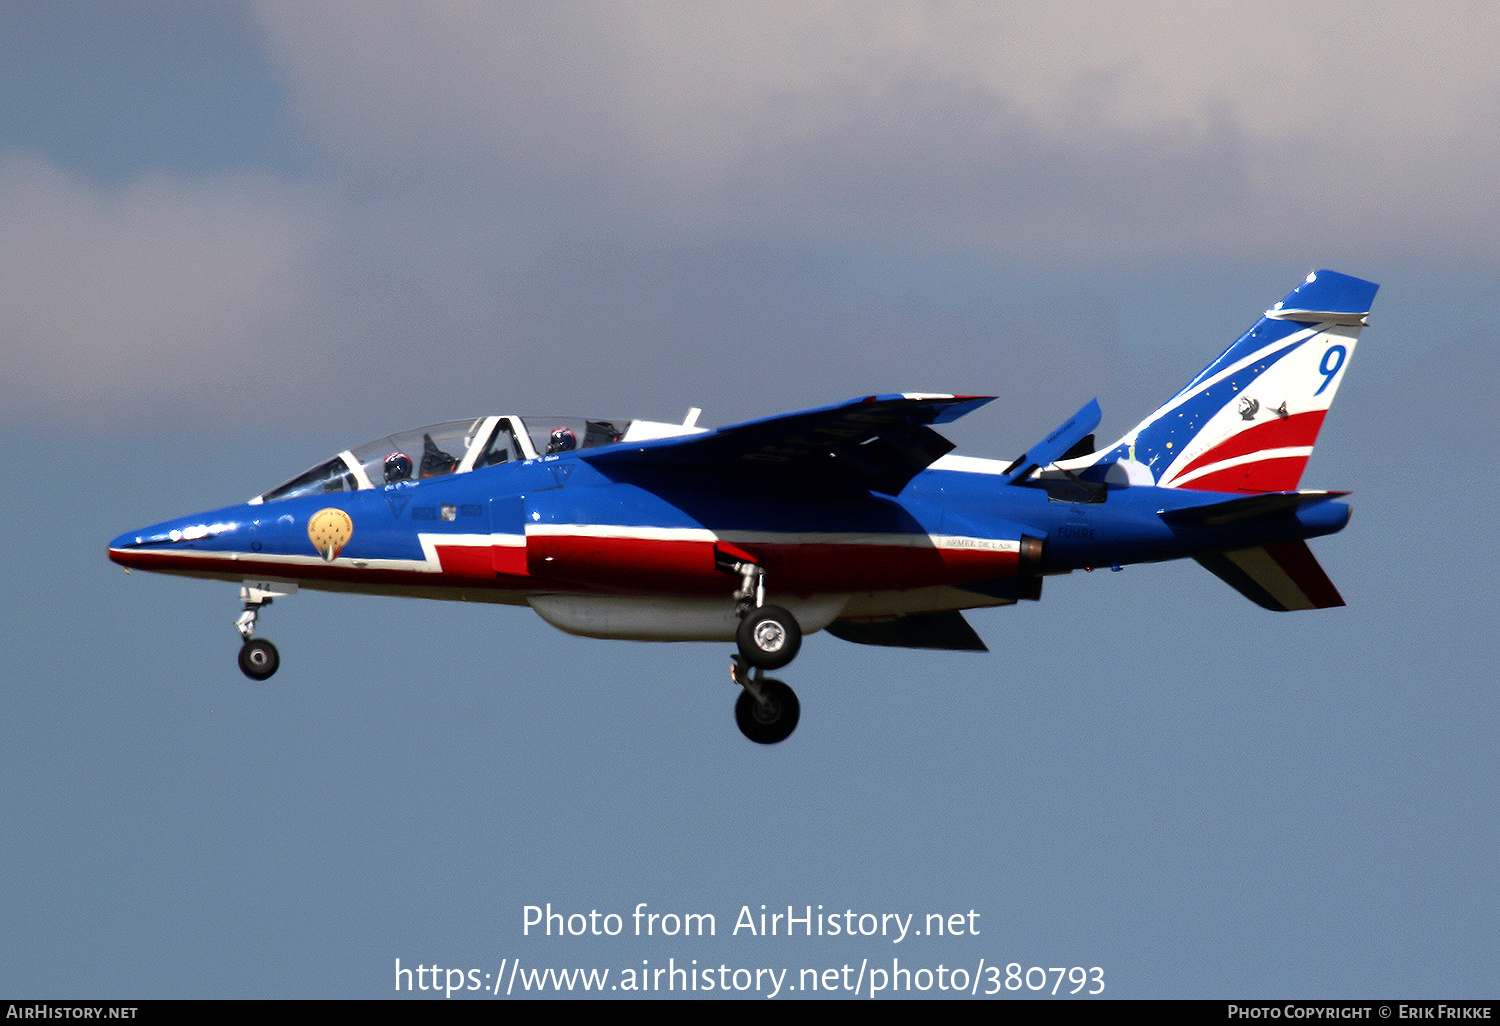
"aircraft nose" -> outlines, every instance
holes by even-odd
[[[222,549],[242,526],[238,518],[227,515],[230,511],[224,510],[175,519],[124,533],[113,539],[109,544],[108,555],[111,560],[124,566],[157,569],[191,558],[190,554],[206,549]]]
[[[155,541],[164,541],[166,537],[164,532],[159,532],[152,528],[141,528],[124,533],[113,539],[108,545],[111,552],[137,547]]]
[[[125,566],[144,566],[143,556],[146,552],[171,545],[171,529],[166,523],[129,531],[113,539],[109,544],[108,555],[111,560]]]

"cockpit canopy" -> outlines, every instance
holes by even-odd
[[[665,424],[640,420],[612,421],[575,418],[490,416],[444,423],[390,435],[346,450],[250,501],[267,502],[307,495],[378,488],[408,480],[421,480],[601,445],[702,432],[690,424]]]

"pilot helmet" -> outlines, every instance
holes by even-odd
[[[560,426],[553,429],[550,435],[546,454],[552,454],[571,451],[577,447],[577,441],[575,433],[566,426]]]
[[[384,462],[384,476],[387,484],[410,479],[413,468],[413,462],[408,456],[401,452],[397,451],[386,456]]]

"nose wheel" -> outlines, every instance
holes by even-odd
[[[252,639],[244,642],[239,653],[238,662],[241,671],[248,677],[255,680],[265,680],[272,676],[279,667],[279,652],[272,643],[264,639]]]
[[[252,680],[263,681],[275,674],[280,664],[279,652],[270,641],[253,637],[260,609],[264,606],[272,604],[273,598],[294,594],[298,587],[292,583],[257,581],[245,581],[241,590],[243,609],[236,622],[236,628],[244,640],[238,656],[239,669]]]

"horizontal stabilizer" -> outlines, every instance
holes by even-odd
[[[1102,411],[1096,398],[1087,404],[1050,434],[1009,465],[1004,472],[1005,483],[1021,482],[1037,469],[1046,467],[1071,454],[1076,446],[1096,429],[1102,419]]]
[[[1269,319],[1298,321],[1304,323],[1330,323],[1346,326],[1364,326],[1378,287],[1373,283],[1334,272],[1323,270],[1309,275],[1305,282],[1265,314]]]
[[[861,644],[891,647],[988,652],[988,647],[958,611],[911,614],[874,622],[834,621],[825,630],[845,641]]]
[[[1295,491],[1258,494],[1211,504],[1164,511],[1159,514],[1164,521],[1175,526],[1189,526],[1212,527],[1247,520],[1293,513],[1305,503],[1339,497],[1350,493],[1342,491]]]
[[[1256,548],[1199,556],[1196,561],[1256,604],[1274,611],[1284,611],[1338,607],[1346,604],[1303,540]]]

